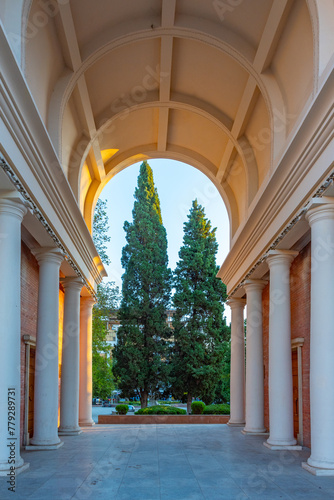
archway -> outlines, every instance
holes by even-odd
[[[217,239],[219,246],[216,263],[220,266],[229,251],[229,221],[227,211],[219,192],[211,181],[201,172],[187,164],[167,159],[153,159],[148,161],[153,171],[154,179],[159,195],[164,225],[167,231],[169,259],[169,264],[173,270],[178,259],[178,251],[182,244],[183,232],[183,224],[186,220],[193,200],[197,198],[199,203],[205,208],[206,216],[211,222],[213,227],[217,227]],[[125,244],[123,225],[125,220],[132,221],[133,195],[139,171],[140,162],[128,167],[111,179],[101,192],[100,197],[108,200],[108,214],[110,226],[110,233],[111,241],[108,247],[111,265],[106,267],[109,279],[115,282],[120,287],[122,270],[120,264],[121,249]]]

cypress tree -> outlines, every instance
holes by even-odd
[[[224,347],[223,342],[226,336],[225,320],[223,316],[224,308],[223,302],[226,298],[226,287],[216,276],[219,268],[216,264],[216,255],[218,246],[215,235],[216,229],[211,229],[211,223],[205,217],[204,209],[195,200],[188,216],[188,221],[184,223],[184,231],[183,244],[179,253],[179,260],[175,272],[175,293],[173,297],[175,312],[173,319],[174,335],[174,346],[172,359],[173,391],[176,396],[181,397],[187,391],[187,410],[190,414],[192,397],[213,395],[223,369]]]
[[[141,166],[136,189],[132,223],[125,222],[124,227],[127,242],[122,252],[122,265],[125,271],[122,277],[122,299],[119,314],[121,325],[118,331],[118,341],[113,353],[114,359],[113,373],[118,377],[119,387],[125,396],[139,395],[142,408],[147,406],[148,395],[158,395],[159,389],[163,389],[167,383],[169,370],[167,351],[169,342],[170,330],[166,322],[166,312],[168,308],[170,299],[172,275],[168,267],[167,244],[166,232],[162,222],[160,203],[157,191],[154,185],[152,170],[146,161]]]

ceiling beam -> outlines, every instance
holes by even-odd
[[[176,8],[176,0],[162,0],[161,21],[161,27],[164,28],[169,28],[173,26],[174,25]]]
[[[158,136],[157,147],[158,151],[166,151],[167,147],[168,128],[169,114],[169,108],[167,107],[160,107],[159,110],[159,123]]]
[[[160,75],[159,98],[160,101],[165,103],[170,101],[171,85],[172,60],[173,46],[173,38],[170,36],[162,36],[161,39],[160,66]],[[157,146],[159,151],[166,151],[167,146],[168,134],[169,109],[160,107],[159,110],[159,117],[158,142]]]
[[[272,7],[270,12],[253,62],[253,67],[260,75],[269,65],[280,35],[284,26],[285,21],[292,4],[291,0],[274,0]],[[236,140],[242,136],[247,124],[249,118],[255,106],[258,95],[257,85],[253,78],[249,76],[243,95],[241,99],[231,131],[232,134]],[[217,179],[226,179],[225,172],[229,165],[233,149],[233,146],[230,140],[225,150],[216,175]]]
[[[274,53],[281,34],[284,28],[287,17],[293,3],[293,0],[274,0],[267,22],[263,31],[257,52],[256,53],[253,65],[259,73],[263,72],[271,63],[271,59]]]
[[[159,98],[160,102],[170,102],[171,88],[172,62],[173,50],[173,36],[161,36],[160,63],[160,75]],[[158,132],[157,147],[158,151],[166,151],[167,147],[168,135],[169,111],[168,107],[159,107],[159,119]],[[161,23],[162,28],[170,28],[174,25],[176,6],[176,0],[162,0]]]
[[[63,31],[64,37],[61,37],[63,49],[64,56],[66,61],[70,68],[73,72],[77,71],[80,67],[82,62],[76,34],[72,15],[71,8],[69,2],[64,3],[58,0],[58,5],[60,17],[61,25]]]
[[[92,146],[92,150],[95,157],[95,162],[90,153],[91,163],[95,166],[94,170],[97,180],[101,181],[105,176],[105,171],[98,140],[96,136],[97,131],[86,81],[83,74],[77,82],[78,98],[75,102],[80,109],[81,120],[83,127],[91,140],[93,140]],[[80,68],[82,62],[71,9],[69,2],[65,3],[58,0],[60,19],[64,35],[63,40],[63,48],[64,56],[71,69],[75,72]]]
[[[159,95],[160,101],[166,102],[170,100],[171,82],[172,65],[173,45],[173,37],[169,36],[162,36],[161,39],[160,64],[160,90]]]

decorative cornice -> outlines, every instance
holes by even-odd
[[[57,247],[64,253],[64,257],[76,274],[79,277],[83,280],[83,284],[95,299],[97,297],[94,290],[82,274],[81,272],[69,255],[68,251],[53,230],[34,201],[29,195],[21,182],[0,152],[0,167],[6,174],[17,190],[28,205],[32,213],[40,222]]]
[[[243,286],[246,280],[249,280],[254,271],[266,260],[270,251],[276,249],[278,245],[289,232],[302,218],[308,210],[309,202],[308,202],[291,221],[270,246],[244,277],[240,283],[233,289],[229,295],[229,298],[232,298],[235,293]],[[312,198],[321,198],[330,185],[334,182],[334,170],[325,181],[315,192]]]

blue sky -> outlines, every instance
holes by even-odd
[[[217,227],[216,235],[219,246],[217,257],[217,265],[221,265],[229,249],[229,224],[227,212],[223,201],[214,184],[200,171],[186,164],[172,160],[160,159],[148,160],[153,171],[154,181],[157,188],[160,200],[163,222],[167,232],[168,244],[169,265],[173,270],[176,265],[179,250],[182,245],[183,235],[183,224],[186,220],[193,200],[197,198],[200,204],[204,207],[206,216],[211,221],[212,227]],[[123,273],[120,260],[122,249],[126,242],[123,227],[124,221],[132,222],[132,212],[134,200],[134,193],[139,172],[140,163],[136,163],[122,171],[111,179],[101,194],[101,198],[107,200],[111,241],[108,247],[108,251],[111,261],[111,265],[106,267],[108,274],[108,280],[115,281],[121,290],[121,277]],[[227,311],[226,315],[229,322],[229,315]]]

